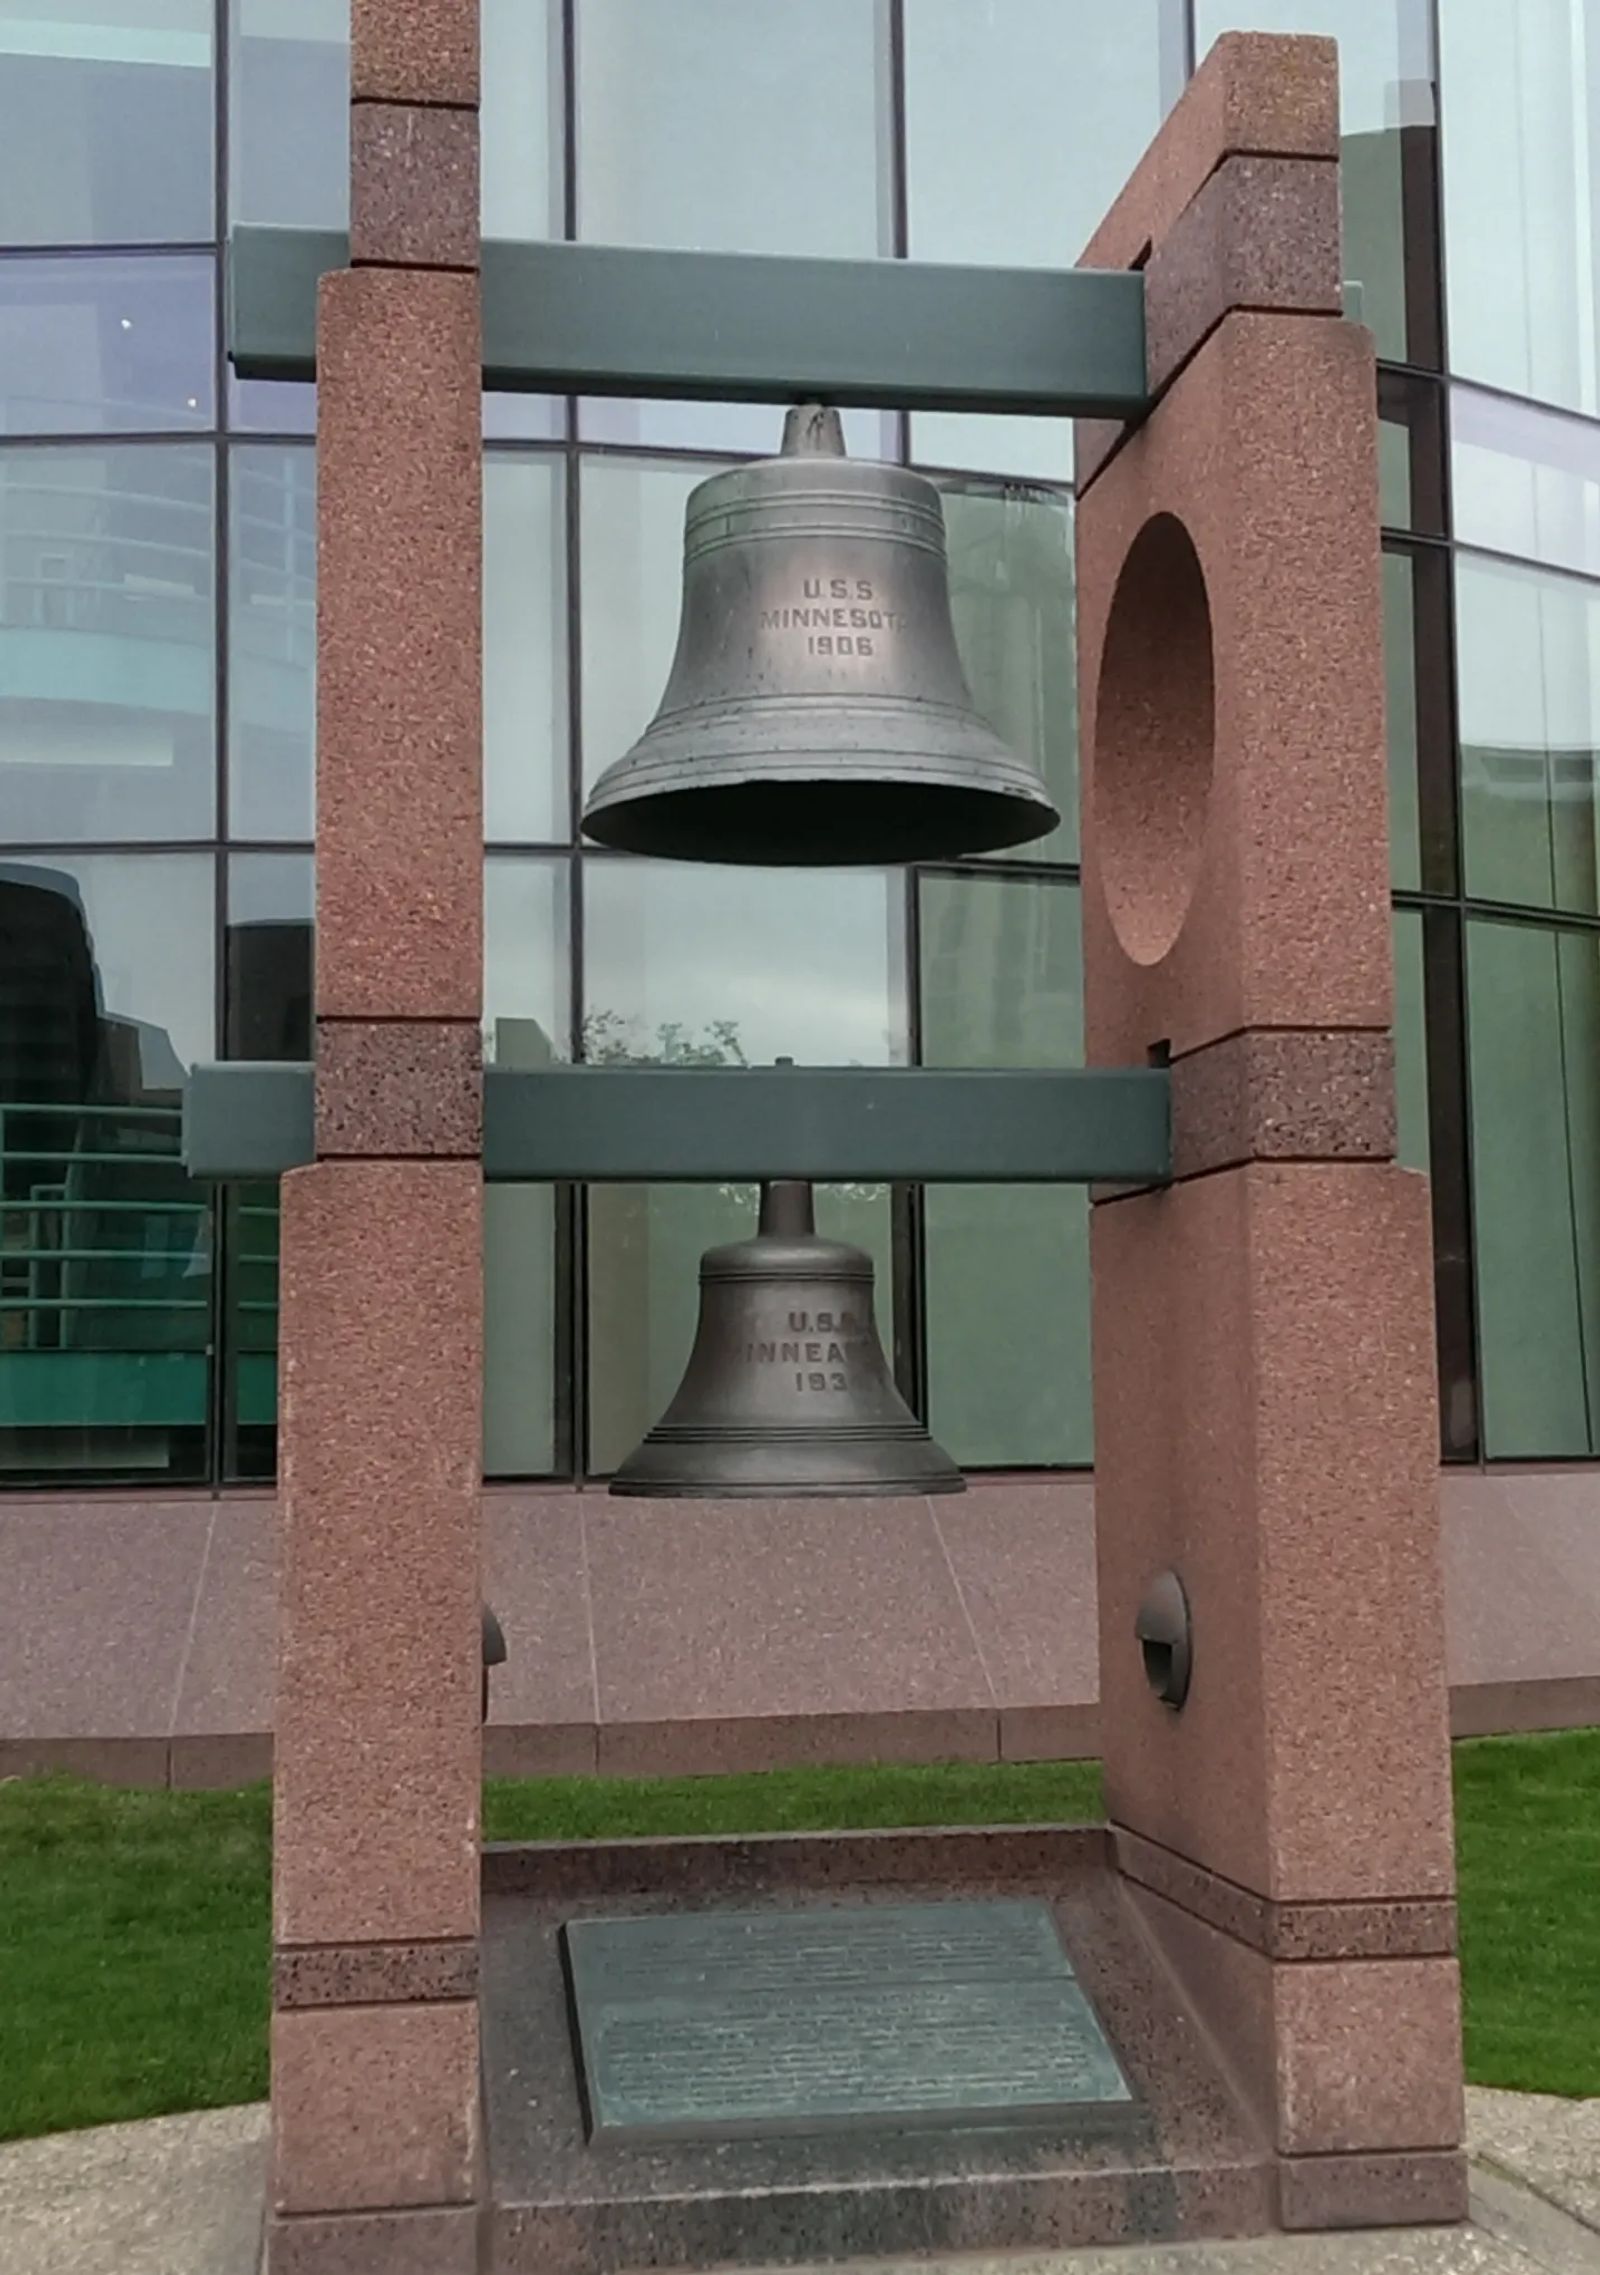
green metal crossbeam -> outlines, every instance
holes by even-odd
[[[644,1068],[487,1069],[484,1078],[484,1170],[492,1182],[711,1182],[786,1177],[814,1180],[978,1183],[1165,1183],[1171,1169],[1169,1077],[1165,1070],[1001,1070],[754,1068]],[[308,1066],[235,1062],[194,1068],[184,1096],[183,1158],[192,1176],[228,1180],[272,1176],[314,1158],[312,1069]]]
[[[791,403],[814,396],[838,405],[1120,418],[1140,415],[1148,406],[1143,277],[1140,273],[955,267],[900,260],[832,260],[609,247],[554,241],[490,242],[483,247],[484,380],[493,390]],[[340,233],[241,228],[230,245],[228,351],[241,377],[305,381],[315,377],[316,286],[320,275],[349,265],[348,239]]]

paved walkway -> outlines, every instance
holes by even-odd
[[[86,2131],[0,2148],[0,2275],[256,2275],[263,2203],[267,2111],[255,2106]],[[1473,2221],[1467,2228],[1265,2239],[1241,2243],[1124,2249],[943,2263],[949,2275],[1600,2275],[1600,2103],[1476,2090],[1469,2093],[1469,2139],[1474,2158]],[[929,2262],[912,2267],[874,2270],[874,2275],[937,2275]]]

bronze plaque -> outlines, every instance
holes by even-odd
[[[564,1941],[591,2134],[596,2139],[739,2136],[1025,2121],[1131,2103],[1130,2087],[1073,1970],[1048,1907],[1041,1901],[994,1900],[594,1919],[568,1924]]]

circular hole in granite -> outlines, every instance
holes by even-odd
[[[1153,965],[1171,949],[1185,920],[1199,874],[1213,771],[1214,687],[1211,616],[1203,572],[1190,537],[1176,517],[1161,513],[1144,525],[1124,561],[1116,588],[1102,655],[1097,705],[1093,789],[1096,854],[1106,903],[1119,943],[1134,963]]]

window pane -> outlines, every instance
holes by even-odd
[[[1378,374],[1379,426],[1378,435],[1381,520],[1386,528],[1436,535],[1445,533],[1443,418],[1443,388],[1439,380],[1385,368]]]
[[[1429,0],[1197,0],[1196,49],[1203,58],[1221,32],[1235,29],[1331,36],[1340,43],[1341,141],[1345,277],[1359,291],[1352,313],[1374,331],[1380,356],[1427,365],[1438,364],[1433,257],[1436,111]]]
[[[597,397],[581,399],[578,406],[579,435],[586,441],[651,449],[692,451],[761,456],[778,454],[786,411],[781,405]],[[898,423],[894,414],[849,407],[840,413],[848,455],[890,461],[898,458]]]
[[[1451,391],[1452,470],[1456,537],[1460,542],[1525,557],[1556,567],[1600,576],[1600,428],[1589,421],[1540,410],[1460,387]]]
[[[814,0],[802,11],[750,6],[748,0],[674,0],[672,7],[640,7],[635,0],[579,0],[577,19],[578,234],[590,242],[863,257],[890,250],[887,186],[887,20],[879,0]]]
[[[1389,772],[1389,816],[1392,882],[1397,889],[1420,888],[1417,664],[1416,571],[1411,556],[1386,552],[1383,557],[1384,645]]]
[[[1086,1464],[1092,1457],[1088,1290],[1088,1197],[1084,1188],[934,1186],[925,1195],[929,1427],[958,1461],[971,1467]],[[1008,1067],[1076,1066],[1082,1059],[1082,994],[1078,888],[1074,885],[928,876],[921,880],[922,1060],[929,1065]]]
[[[229,826],[235,839],[308,841],[312,834],[315,707],[316,571],[315,453],[310,447],[235,446],[230,457],[230,584]]]
[[[664,691],[677,640],[681,596],[684,514],[690,492],[718,468],[714,461],[670,463],[628,459],[585,458],[580,469],[580,519],[583,773],[586,787],[627,750],[652,719]]]
[[[87,856],[63,853],[0,863],[0,1188],[0,1471],[14,1482],[69,1473],[161,1479],[204,1474],[209,1390],[211,1215],[207,1191],[185,1179],[180,1162],[181,1089],[188,1066],[211,1052],[213,1037],[213,862],[206,856]]]
[[[555,1400],[557,1343],[556,1192],[551,1186],[493,1183],[485,1186],[485,1285],[484,1469],[488,1476],[548,1475],[556,1465]],[[566,862],[495,856],[486,865],[485,942],[485,1060],[493,1066],[535,1068],[569,1056],[570,1014],[568,875]]]
[[[906,1058],[901,885],[879,873],[725,871],[593,858],[585,863],[585,960],[584,1055],[588,1060],[761,1065],[787,1054],[801,1064],[900,1063]],[[671,1399],[688,1357],[696,1319],[698,1258],[706,1246],[754,1232],[756,1195],[750,1187],[603,1187],[589,1191],[590,1470],[612,1471]],[[820,1189],[818,1228],[867,1248],[877,1264],[877,1320],[886,1351],[892,1348],[889,1195],[883,1185]]]
[[[232,452],[232,663],[230,825],[234,838],[308,840],[312,833],[315,720],[315,457],[308,448],[250,446]],[[559,461],[498,454],[486,458],[484,554],[485,636],[484,736],[487,824],[490,836],[542,842],[564,836],[567,827],[564,564]]]
[[[484,1020],[485,1064],[528,1068],[571,1056],[570,963],[567,862],[560,858],[494,855],[486,862]]]
[[[1062,494],[949,478],[942,485],[949,554],[952,613],[960,656],[974,700],[986,719],[1009,744],[1039,767],[1063,819],[1055,832],[1014,850],[1018,858],[1074,860],[1078,843],[1078,796],[1074,561],[1070,502]]]
[[[565,839],[569,828],[567,711],[564,488],[562,464],[552,456],[520,457],[497,453],[485,460],[484,519],[484,735],[486,826],[489,838],[539,842]]]
[[[905,0],[905,80],[909,251],[913,258],[937,262],[1072,267],[1183,83],[1182,0],[1127,0],[1116,10],[1062,6],[1059,0]],[[918,414],[912,418],[912,456],[918,463],[1071,480],[1072,426],[1065,420]]]
[[[1457,561],[1458,663],[1466,886],[1471,897],[1537,907],[1599,912],[1595,755],[1600,733],[1600,588],[1576,580],[1463,555]]]
[[[1600,410],[1597,339],[1600,244],[1593,227],[1600,180],[1595,154],[1595,113],[1600,91],[1600,52],[1593,9],[1583,0],[1451,0],[1440,12],[1445,231],[1451,366],[1462,377],[1592,414]]]
[[[349,134],[349,0],[232,0],[230,47],[230,202],[232,222],[341,229],[348,220]],[[482,219],[485,236],[528,239],[560,234],[560,135],[551,115],[560,72],[551,66],[557,37],[555,9],[548,0],[482,0]]]
[[[224,1050],[227,1056],[248,1060],[306,1062],[313,1057],[314,864],[310,854],[236,855],[229,860],[225,936]]]
[[[1469,926],[1467,969],[1471,1048],[1471,1118],[1485,1448],[1496,1457],[1582,1455],[1596,1451],[1593,1419],[1600,1362],[1600,1225],[1595,1171],[1600,1150],[1600,950],[1592,936],[1480,921]]]
[[[337,228],[347,223],[349,180],[349,0],[230,0],[229,59],[229,195],[231,224]]]
[[[214,458],[210,447],[70,445],[0,451],[0,812],[13,842],[53,842],[209,837],[214,822]]]
[[[1395,1043],[1399,1162],[1405,1167],[1426,1173],[1430,1166],[1430,1132],[1426,1042],[1423,919],[1419,910],[1396,910],[1393,919],[1395,970]]]
[[[73,245],[205,242],[213,236],[211,0],[0,0],[0,244]]]
[[[206,258],[103,259],[80,256],[62,260],[26,257],[0,262],[0,434],[42,435],[204,429],[213,423],[213,264]]]
[[[314,871],[310,855],[236,855],[228,864],[225,958],[224,1045],[226,1056],[257,1060],[309,1061],[313,1054],[312,1008]],[[230,1481],[271,1480],[276,1464],[280,1190],[276,1181],[228,1186],[223,1195],[224,1358],[228,1369],[222,1473]]]

